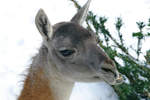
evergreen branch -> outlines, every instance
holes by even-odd
[[[117,31],[120,41],[121,45],[123,46],[124,45],[123,40],[122,33],[120,31],[123,24],[122,19],[118,17],[116,23],[115,24]]]
[[[137,37],[138,41],[137,46],[137,60],[139,60],[139,57],[141,53],[142,46],[141,41],[144,37],[143,32],[142,31],[145,26],[144,22],[137,22],[138,27],[140,31],[141,32],[138,32],[139,35]]]

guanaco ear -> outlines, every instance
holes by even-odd
[[[75,16],[71,19],[71,22],[74,22],[79,24],[80,25],[84,24],[83,23],[86,19],[88,12],[89,7],[91,0],[88,0],[86,4],[81,8],[79,10]]]
[[[47,16],[43,10],[41,9],[40,9],[37,14],[35,20],[36,27],[37,27],[42,36],[45,40],[51,39],[53,33],[52,29],[53,31],[52,26],[49,21]]]

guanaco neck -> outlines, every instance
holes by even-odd
[[[56,72],[54,64],[51,64],[51,65],[47,63],[47,49],[43,46],[42,46],[39,51],[39,54],[34,57],[33,60],[33,61],[29,69],[29,72],[24,82],[24,86],[20,96],[19,96],[18,100],[69,100],[72,90],[74,83],[66,81],[58,75],[56,75],[57,72]],[[54,73],[56,74],[54,75],[53,75]]]

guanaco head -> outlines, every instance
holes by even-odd
[[[91,0],[88,0],[88,1],[77,13],[69,22],[64,22],[58,23],[53,26],[49,22],[48,18],[42,9],[39,10],[36,17],[35,22],[37,27],[43,38],[43,45],[45,45],[48,50],[48,58],[52,61],[60,75],[61,75],[66,78],[66,80],[74,82],[92,82],[105,81],[110,84],[116,84],[121,82],[122,80],[120,75],[116,68],[115,64],[102,49],[102,48],[97,45],[95,33],[89,31],[81,26],[84,21],[86,18],[88,11],[89,5]]]

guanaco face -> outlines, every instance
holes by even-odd
[[[96,38],[95,39],[96,35],[91,31],[89,31],[83,27],[81,25],[86,18],[88,10],[89,5],[91,0],[89,0],[85,5],[84,7],[80,9],[76,15],[68,22],[64,22],[58,23],[52,26],[49,21],[48,18],[42,9],[39,10],[36,17],[35,22],[37,27],[43,38],[44,43],[43,43],[48,50],[48,55],[47,59],[49,59],[53,64],[58,74],[64,78],[66,80],[72,82],[92,82],[105,81],[110,84],[116,84],[120,82],[121,82],[120,76],[114,63],[107,55],[102,49],[102,48],[97,45]]]

